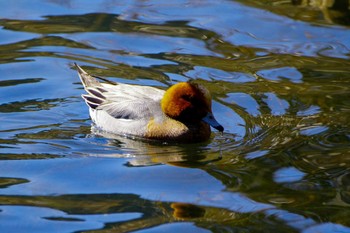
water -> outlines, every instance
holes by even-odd
[[[0,182],[0,232],[179,232],[350,232],[350,59],[349,1],[304,1],[171,1],[115,1],[111,0],[90,2],[76,0],[1,1],[0,26]],[[74,61],[84,67],[87,71],[119,82],[153,86],[165,88],[174,83],[192,78],[206,86],[213,95],[213,108],[217,119],[226,129],[223,135],[214,131],[210,142],[186,145],[143,142],[99,132],[92,128],[87,108],[80,97],[83,90],[73,66]]]

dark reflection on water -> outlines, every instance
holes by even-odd
[[[28,232],[48,232],[55,228],[59,232],[81,232],[85,231],[108,232],[178,232],[267,232],[350,232],[349,218],[350,192],[350,131],[349,2],[344,0],[326,1],[177,1],[169,3],[161,1],[109,1],[84,3],[75,0],[63,1],[36,1],[6,2],[6,10],[0,16],[0,181],[0,225],[3,232],[17,232],[24,229]],[[213,96],[213,109],[218,120],[226,129],[223,135],[214,131],[210,142],[185,145],[143,141],[100,132],[91,125],[87,109],[80,97],[83,91],[73,66],[75,61],[92,73],[119,82],[155,86],[163,89],[176,82],[193,79],[209,88]]]
[[[349,10],[350,4],[348,0],[333,0],[311,1],[296,0],[286,1],[277,0],[273,1],[269,0],[264,0],[262,1],[247,1],[248,3],[257,7],[263,2],[265,3],[263,6],[275,13],[285,15],[292,18],[309,22],[315,24],[334,24],[345,25],[350,26],[350,12]]]

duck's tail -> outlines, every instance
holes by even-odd
[[[97,87],[102,85],[97,81],[95,77],[92,76],[85,71],[78,65],[75,62],[74,64],[78,72],[79,76],[80,79],[86,90],[90,87]]]
[[[85,90],[86,90],[87,94],[83,94],[82,97],[90,108],[95,109],[100,105],[105,102],[106,99],[103,93],[106,92],[106,91],[101,84],[96,78],[96,77],[92,76],[85,71],[78,65],[75,62],[74,64],[78,72],[78,74],[83,85]]]

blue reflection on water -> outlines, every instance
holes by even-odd
[[[282,79],[287,79],[294,83],[301,83],[302,81],[302,74],[294,67],[280,67],[282,68],[278,68],[263,70],[257,72],[258,75],[262,76],[262,77],[272,81],[278,81]]]
[[[350,228],[338,224],[332,223],[322,223],[324,224],[319,224],[308,228],[302,231],[304,233],[314,233],[312,232],[324,233],[335,232],[348,233],[350,232]]]
[[[48,228],[50,232],[73,232],[77,231],[102,228],[107,222],[114,222],[129,221],[140,217],[141,213],[102,214],[95,215],[91,214],[87,215],[68,214],[64,212],[53,209],[40,207],[14,206],[5,206],[0,207],[1,210],[0,215],[0,223],[2,232],[48,232]],[[12,223],[16,220],[16,224]]]
[[[274,178],[275,182],[279,183],[292,182],[300,181],[306,174],[293,167],[284,167],[286,168],[281,168],[277,170],[274,174]]]
[[[197,227],[192,223],[188,223],[184,222],[186,223],[178,223],[166,224],[148,229],[146,229],[139,232],[148,233],[152,233],[177,232],[190,232],[207,233],[211,232],[211,231]]]

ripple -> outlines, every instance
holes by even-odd
[[[251,115],[255,116],[260,115],[259,107],[260,109],[260,107],[256,100],[250,95],[246,93],[238,92],[234,93],[228,93],[226,98],[221,98],[221,100],[227,103],[231,104],[235,104],[243,108]]]
[[[278,183],[289,183],[299,181],[303,179],[303,178],[306,174],[293,167],[283,167],[285,168],[281,168],[274,172],[274,181]]]
[[[21,178],[16,178],[4,177],[0,177],[0,188],[5,188],[9,187],[13,185],[17,185],[19,184],[31,182],[29,180]]]
[[[270,203],[279,205],[284,204],[290,204],[296,201],[292,198],[278,197],[272,197],[267,200],[270,202]]]
[[[302,83],[302,80],[303,76],[301,72],[299,72],[297,68],[293,67],[280,67],[282,68],[277,68],[271,69],[261,70],[257,72],[258,75],[262,77],[271,81],[278,81],[282,79],[287,79],[294,83]]]
[[[290,107],[290,104],[285,100],[280,98],[274,93],[265,93],[264,96],[266,96],[266,97],[262,99],[264,100],[271,110],[271,113],[274,115],[284,115],[289,107]]]
[[[71,232],[83,229],[98,229],[104,226],[104,224],[112,222],[121,222],[136,219],[140,217],[140,213],[105,214],[93,215],[89,214],[89,215],[84,214],[80,215],[68,214],[61,211],[49,208],[21,206],[9,206],[3,205],[1,213],[2,217],[0,221],[2,228],[5,232],[20,232],[25,226],[25,229],[37,232],[45,232],[49,228],[65,232]],[[11,218],[17,218],[22,224],[11,224]]]
[[[256,80],[256,78],[249,74],[238,72],[228,72],[221,70],[207,67],[199,66],[195,66],[194,69],[189,71],[185,73],[187,77],[188,76],[192,78],[199,79],[204,79],[209,81],[213,81],[218,80],[230,82],[237,83],[251,82]]]
[[[247,153],[246,156],[247,159],[254,159],[262,157],[268,154],[269,152],[269,150],[258,150],[260,151],[255,151]]]
[[[327,134],[323,136],[322,144],[336,147],[334,146],[341,146],[341,145],[345,146],[350,144],[350,132],[346,132],[342,130],[338,130],[337,132],[332,132]]]
[[[302,233],[311,233],[316,232],[321,233],[338,232],[346,233],[350,233],[350,228],[339,224],[333,223],[322,223],[314,226],[312,226],[302,231]]]
[[[337,200],[331,203],[332,204],[336,204],[342,206],[350,206],[350,170],[347,171],[347,172],[342,175],[338,177],[337,176],[336,182],[337,188],[338,186],[340,196],[337,197],[341,199],[339,200]]]
[[[237,140],[233,134],[215,135],[212,141],[194,144],[188,144],[170,143],[158,141],[152,141],[118,135],[99,130],[92,126],[92,133],[88,137],[89,141],[98,147],[104,148],[100,150],[94,148],[94,152],[90,150],[79,154],[96,157],[127,158],[132,159],[128,162],[128,166],[140,167],[143,166],[150,166],[160,164],[170,164],[178,166],[194,166],[220,159],[220,155],[221,151],[225,151],[228,147],[232,147],[232,141]]]
[[[329,128],[326,126],[318,125],[314,125],[312,126],[311,126],[300,128],[300,134],[302,135],[311,136],[320,134],[328,130]]]
[[[333,177],[337,177],[347,173],[348,168],[350,165],[350,158],[346,156],[349,152],[349,138],[348,133],[343,130],[339,130],[335,128],[328,128],[328,130],[321,130],[324,128],[321,128],[320,132],[317,130],[308,135],[304,142],[297,147],[290,150],[290,155],[295,158],[294,165],[304,171],[315,175],[316,176],[323,176],[333,180]]]
[[[297,116],[310,116],[318,114],[322,111],[321,110],[319,106],[312,105],[310,106],[306,109],[300,110],[298,111]]]

